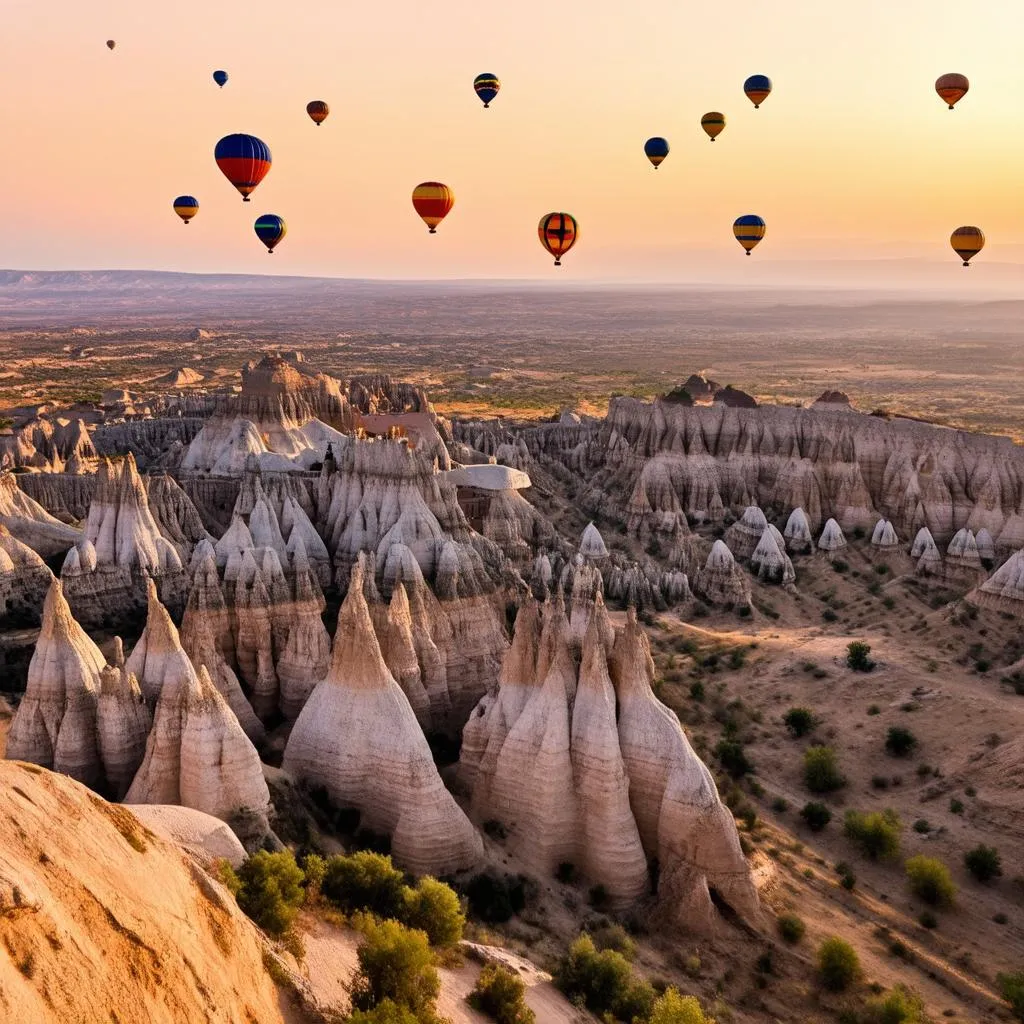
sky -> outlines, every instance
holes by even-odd
[[[684,0],[517,0],[513,3],[336,0],[177,0],[173,5],[125,0],[4,0],[0,71],[4,84],[0,186],[8,198],[0,246],[0,267],[43,269],[127,268],[394,278],[533,278],[571,280],[784,282],[832,260],[885,260],[885,276],[898,280],[912,261],[932,261],[924,280],[961,294],[994,281],[1024,283],[1024,132],[1022,128],[1024,5],[1016,0],[803,0],[688,2]],[[232,131],[257,134],[273,151],[273,168],[246,205],[213,163],[215,141]],[[581,239],[557,272],[536,238],[540,215],[561,209],[577,216]],[[456,207],[432,237],[411,209],[411,188],[423,180],[442,180],[455,190]],[[985,229],[989,246],[967,273],[949,249],[949,234],[962,223]],[[767,221],[766,238],[749,260],[732,237],[732,221],[753,212]],[[952,113],[934,93],[934,80],[950,70],[968,75],[972,89]],[[284,216],[289,234],[269,258],[251,227],[264,212]],[[741,92],[745,77],[769,74],[775,90],[757,111]],[[486,112],[471,87],[481,71],[499,75],[503,90]],[[183,192],[199,197],[201,212],[186,229],[173,213],[170,200]],[[656,173],[641,150],[650,135],[667,136],[672,152]],[[712,146],[699,127],[703,112],[724,111],[728,127]],[[332,115],[317,129],[304,113],[309,99],[327,100]],[[219,67],[231,76],[221,91],[210,76]]]

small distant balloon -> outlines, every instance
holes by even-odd
[[[952,233],[950,240],[951,247],[963,261],[963,266],[968,267],[972,258],[976,256],[985,246],[985,235],[980,228],[973,226],[961,226]]]
[[[738,217],[733,226],[734,235],[749,256],[753,248],[763,239],[766,229],[765,221],[757,215],[749,214]]]
[[[647,140],[644,145],[644,151],[650,162],[656,170],[669,153],[670,149],[668,141],[662,137],[652,137]]]
[[[115,40],[110,39],[106,41],[107,48],[111,50],[111,51],[115,49],[116,44]]]
[[[263,179],[270,169],[272,160],[269,148],[264,142],[255,136],[244,134],[233,134],[220,139],[215,148],[215,161],[224,175],[243,197],[243,201],[248,202],[251,193]]]
[[[942,100],[947,103],[950,110],[954,109],[955,105],[969,91],[969,81],[965,75],[950,72],[939,77],[935,84],[935,90]]]
[[[173,207],[174,211],[182,220],[187,227],[189,221],[197,214],[199,207],[199,202],[195,197],[187,195],[183,195],[173,199]]]
[[[485,109],[489,108],[490,104],[497,95],[500,89],[500,81],[496,75],[489,73],[484,73],[477,76],[474,80],[473,86],[476,93],[483,103]]]
[[[542,217],[539,223],[538,232],[541,243],[548,252],[555,257],[554,266],[561,266],[561,258],[572,249],[578,238],[578,223],[572,215],[564,212],[553,212]]]
[[[257,219],[254,225],[255,232],[260,241],[266,246],[269,254],[273,254],[273,250],[285,236],[287,231],[286,223],[280,216],[273,214],[264,214]]]
[[[700,124],[712,143],[716,138],[724,129],[726,125],[726,120],[725,115],[719,112],[712,111],[704,114]]]
[[[318,127],[329,115],[329,107],[327,103],[321,100],[315,100],[307,103],[306,110],[308,115]]]
[[[229,77],[226,71],[222,70],[215,70],[212,75],[212,77],[216,84],[222,89],[227,82]]]
[[[417,213],[428,227],[431,234],[436,233],[436,228],[447,215],[454,206],[454,192],[446,185],[439,182],[424,182],[415,187],[412,194],[412,203]]]
[[[743,89],[745,94],[751,101],[757,110],[760,105],[770,94],[772,90],[772,84],[768,76],[762,75],[753,75],[746,79]]]

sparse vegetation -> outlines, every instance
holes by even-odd
[[[642,1020],[649,1020],[653,1011],[656,997],[653,989],[648,983],[635,981],[628,959],[613,950],[598,951],[590,936],[584,932],[572,944],[567,955],[560,964],[555,976],[557,984],[570,1000],[577,1001],[599,1016],[609,1015],[613,1019],[631,1023],[637,1016]]]
[[[981,844],[964,854],[965,867],[978,882],[987,883],[1002,875],[1001,857],[996,848]]]
[[[915,751],[918,745],[917,739],[910,730],[900,726],[891,726],[888,731],[885,742],[885,750],[890,756],[903,758],[908,756]]]
[[[832,820],[832,811],[822,802],[813,801],[805,804],[800,813],[803,820],[811,830],[817,832],[823,830]]]
[[[394,920],[381,921],[365,914],[359,916],[356,923],[364,935],[357,952],[359,967],[352,990],[353,1010],[374,1011],[387,1000],[412,1013],[417,1021],[432,1024],[436,1021],[435,1001],[441,986],[426,933],[408,928]]]
[[[871,646],[861,641],[853,641],[847,647],[847,664],[852,670],[862,672],[871,672],[875,666],[875,662],[870,659]]]
[[[996,980],[1002,998],[1007,1002],[1015,1016],[1019,1020],[1024,1020],[1024,971],[998,974]]]
[[[839,770],[835,750],[828,746],[814,746],[805,751],[803,770],[805,784],[810,791],[816,793],[826,793],[841,789],[846,783],[845,778]]]
[[[869,1000],[858,1024],[920,1024],[924,1018],[924,1004],[919,996],[902,986],[898,986],[889,992]]]
[[[944,908],[952,906],[957,890],[946,865],[940,859],[919,855],[907,860],[904,866],[911,891],[918,897],[933,907]]]
[[[844,820],[844,831],[847,837],[856,842],[870,859],[876,860],[894,856],[899,852],[901,824],[897,813],[890,808],[880,812],[860,812],[851,810],[846,813]]]
[[[675,988],[669,987],[655,1002],[650,1018],[650,1024],[715,1024],[715,1022],[705,1014],[698,1000],[692,995],[683,996]]]
[[[522,878],[499,875],[489,871],[474,876],[467,885],[466,892],[471,913],[485,923],[494,924],[503,923],[525,908],[526,900],[525,886]]]
[[[535,1014],[524,1002],[525,985],[515,973],[502,965],[486,964],[483,969],[473,990],[467,998],[471,1006],[500,1024],[535,1024]]]
[[[740,778],[754,771],[754,766],[747,756],[743,744],[736,740],[723,739],[715,746],[715,754],[723,768],[734,778]]]
[[[831,991],[845,991],[860,975],[861,969],[858,955],[852,946],[841,938],[834,936],[824,940],[819,947],[817,955],[818,973],[824,987]]]
[[[816,726],[816,719],[811,709],[804,707],[793,707],[785,714],[783,721],[790,734],[796,738],[801,738],[809,734]]]
[[[806,926],[803,920],[795,914],[789,913],[780,916],[777,921],[778,931],[783,940],[790,944],[796,944],[800,942],[806,933]]]

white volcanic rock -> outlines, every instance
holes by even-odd
[[[985,608],[1007,613],[1024,618],[1024,550],[1015,553],[984,582],[968,594],[967,601]]]
[[[916,534],[912,544],[910,553],[912,558],[919,559],[924,552],[932,548],[937,549],[933,536],[927,527],[921,527]]]
[[[506,557],[520,565],[526,565],[539,547],[552,543],[556,539],[553,527],[522,494],[518,488],[508,488],[492,492],[480,526],[480,533],[498,546]]]
[[[897,548],[900,542],[894,527],[890,521],[885,519],[880,519],[874,529],[871,538],[871,542],[872,546],[885,550],[892,550]]]
[[[168,682],[161,691],[143,762],[125,798],[126,803],[178,804],[211,814],[230,824],[243,839],[257,840],[268,833],[269,793],[258,754],[204,668],[197,675],[189,664],[189,673],[172,685]]]
[[[239,676],[251,693],[251,703],[258,717],[266,723],[278,710],[280,692],[274,657],[273,640],[274,636],[272,606],[263,572],[256,563],[252,551],[246,551],[234,593],[235,647]]]
[[[582,560],[581,556],[577,556],[576,561],[570,566],[566,566],[565,575],[567,580],[571,579],[569,590],[570,599],[569,612],[570,634],[576,644],[580,645],[587,631],[595,605],[595,600],[603,591],[603,583],[600,571]]]
[[[178,557],[183,561],[189,560],[196,545],[209,536],[203,524],[200,513],[193,502],[171,476],[165,474],[145,478],[149,508],[161,534],[174,548]]]
[[[430,698],[424,685],[413,637],[413,621],[408,597],[404,585],[400,583],[394,587],[383,629],[378,630],[378,638],[386,665],[404,692],[423,731],[429,733],[432,727]],[[322,678],[326,672],[326,667],[317,679]]]
[[[764,582],[779,584],[788,584],[795,581],[796,575],[791,561],[770,526],[766,526],[750,560],[750,569]]]
[[[590,522],[583,533],[579,547],[579,554],[586,559],[596,560],[608,558],[608,550],[600,533],[594,523]]]
[[[736,562],[728,546],[721,540],[715,540],[704,567],[698,572],[694,584],[695,593],[702,598],[714,604],[750,604],[750,592],[748,579]]]
[[[254,540],[245,522],[241,517],[234,515],[228,529],[214,546],[217,566],[223,570],[225,583],[232,583],[237,580],[245,553],[250,552],[255,548]]]
[[[973,569],[981,569],[981,560],[975,537],[972,531],[964,528],[956,533],[949,545],[946,552],[948,561],[953,564]]]
[[[331,558],[327,548],[305,511],[293,495],[288,495],[285,499],[281,519],[281,528],[286,540],[287,555],[291,558],[298,546],[302,545],[309,562],[316,572],[321,587],[329,586],[332,578]]]
[[[809,553],[813,547],[813,539],[807,515],[802,508],[798,507],[793,509],[788,519],[783,533],[788,549],[794,553]]]
[[[758,506],[752,505],[745,509],[741,518],[726,530],[725,541],[736,558],[750,558],[768,526],[768,522],[764,513]]]
[[[30,613],[33,617],[41,612],[52,578],[52,574],[39,555],[30,547],[13,536],[4,525],[0,522],[0,617],[15,613]]]
[[[81,539],[81,531],[57,520],[18,487],[16,475],[7,472],[0,472],[0,523],[17,539],[31,548],[46,559],[67,550]]]
[[[318,683],[295,724],[284,753],[283,768],[299,780],[324,787],[337,806],[359,809],[362,826],[391,836],[392,854],[399,865],[413,873],[443,875],[473,866],[482,859],[482,840],[441,782],[425,738],[406,697],[384,663],[363,594],[362,564],[354,567],[347,595],[340,614],[330,671],[325,679]]]
[[[255,547],[272,549],[281,559],[286,557],[285,539],[282,535],[279,522],[275,511],[261,491],[249,515],[248,528]]]
[[[995,545],[992,535],[987,529],[981,528],[977,533],[975,538],[976,544],[980,559],[984,562],[990,562],[994,560],[996,556]]]
[[[535,560],[532,568],[531,581],[535,597],[542,599],[550,591],[554,574],[551,561],[547,552],[541,552]]]
[[[119,460],[102,459],[98,470],[96,487],[86,526],[86,537],[96,548],[97,566],[114,566],[130,569],[136,567],[156,573],[165,568],[166,559],[158,548],[157,540],[161,535],[149,506],[145,488],[137,472],[134,457],[129,455]]]
[[[241,417],[228,419],[219,417],[209,421],[190,444],[182,460],[181,467],[183,471],[207,471],[220,476],[241,476],[249,456],[260,456],[268,452],[255,424]]]
[[[830,554],[845,547],[847,543],[845,536],[837,521],[833,518],[829,518],[825,524],[818,541],[818,548]]]
[[[97,711],[97,729],[98,747],[104,770],[105,790],[113,800],[122,800],[127,792],[144,756],[151,718],[136,678],[125,669],[121,640],[117,637],[114,663],[103,668],[101,672]]]
[[[612,660],[612,673],[619,704],[618,731],[623,760],[629,780],[630,801],[646,855],[659,861],[658,900],[664,914],[685,929],[713,930],[720,916],[709,895],[711,886],[742,919],[755,922],[759,914],[758,899],[730,811],[722,804],[710,772],[693,751],[675,715],[656,698],[651,687],[655,672],[646,637],[631,611],[625,629],[619,634]]]
[[[687,574],[676,570],[662,574],[659,583],[660,590],[668,604],[679,604],[692,600],[692,595]]]
[[[97,706],[105,660],[97,647],[72,616],[59,580],[54,580],[45,601],[41,631],[30,663],[25,694],[13,718],[7,738],[6,755],[9,759],[29,761],[68,775],[90,787],[98,787],[104,779],[97,732]]]
[[[232,710],[249,739],[255,744],[263,743],[266,731],[243,693],[237,677],[225,658],[224,647],[225,641],[233,653],[231,634],[230,615],[220,588],[212,553],[208,555],[196,572],[181,626],[180,637],[181,645],[196,671],[205,667],[212,681]]]
[[[927,532],[927,536],[922,539],[919,534],[914,543],[914,550],[918,551],[917,558],[916,573],[923,576],[937,576],[943,573],[943,563],[942,556],[930,533],[925,528],[921,528]],[[918,542],[919,538],[921,542],[919,546]]]

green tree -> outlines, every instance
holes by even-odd
[[[428,876],[421,879],[415,889],[407,888],[405,892],[405,903],[402,921],[411,927],[422,930],[428,935],[431,945],[445,947],[454,945],[461,941],[465,924],[465,917],[458,896],[449,886]]]
[[[754,771],[754,766],[747,756],[742,744],[735,740],[722,739],[716,746],[715,753],[723,767],[733,778],[740,778]]]
[[[801,738],[810,733],[817,724],[816,719],[811,709],[804,707],[793,707],[783,716],[783,721],[790,734],[796,738]]]
[[[473,990],[466,999],[473,1008],[487,1015],[499,1024],[535,1024],[535,1013],[525,1004],[525,985],[517,975],[502,965],[488,964],[483,969]]]
[[[803,771],[805,784],[811,792],[818,793],[832,792],[841,788],[846,784],[846,779],[839,770],[835,750],[828,746],[814,746],[805,751]]]
[[[347,1018],[346,1024],[421,1024],[421,1018],[416,1015],[406,1008],[398,1005],[387,998],[370,1011],[356,1011]]]
[[[870,658],[871,647],[866,643],[859,641],[852,641],[847,648],[847,665],[855,671],[870,672],[876,665]]]
[[[342,910],[349,913],[366,910],[382,918],[400,919],[405,906],[405,885],[403,873],[394,867],[390,857],[368,851],[362,851],[349,855],[334,855],[327,860],[322,883],[323,895]]]
[[[611,950],[598,951],[589,935],[584,932],[574,941],[556,973],[556,983],[571,1000],[580,1000],[590,1010],[599,1016],[609,1013],[622,1020],[631,1021],[638,1016],[644,1021],[649,1018],[656,997],[650,984],[634,982],[630,964],[621,954]]]
[[[880,812],[867,812],[847,811],[844,820],[844,831],[847,837],[858,843],[866,855],[872,860],[876,860],[893,856],[898,853],[900,847],[901,823],[898,814],[890,808]]]
[[[435,960],[425,932],[408,928],[394,920],[379,920],[364,916],[359,923],[364,936],[357,950],[359,968],[352,991],[353,1009],[368,1011],[374,1009],[387,1000],[407,1009],[423,1020],[433,1021],[435,1017],[435,1002],[440,986]]]
[[[942,908],[952,906],[957,890],[947,866],[940,859],[918,855],[908,859],[905,864],[905,869],[911,891],[931,906]]]
[[[964,854],[965,866],[975,879],[982,883],[986,883],[1002,875],[1001,857],[996,848],[981,844]]]
[[[655,1003],[650,1018],[650,1024],[715,1024],[714,1020],[706,1016],[698,1000],[692,996],[683,996],[675,988],[669,987]]]
[[[831,991],[842,991],[848,988],[860,975],[859,957],[853,947],[847,942],[838,937],[833,936],[824,940],[819,947],[817,957],[818,973],[824,986]]]
[[[305,892],[303,888],[304,874],[290,851],[274,853],[259,851],[244,862],[238,870],[237,875],[240,886],[237,896],[239,907],[269,935],[279,938],[289,931],[304,900]]]

